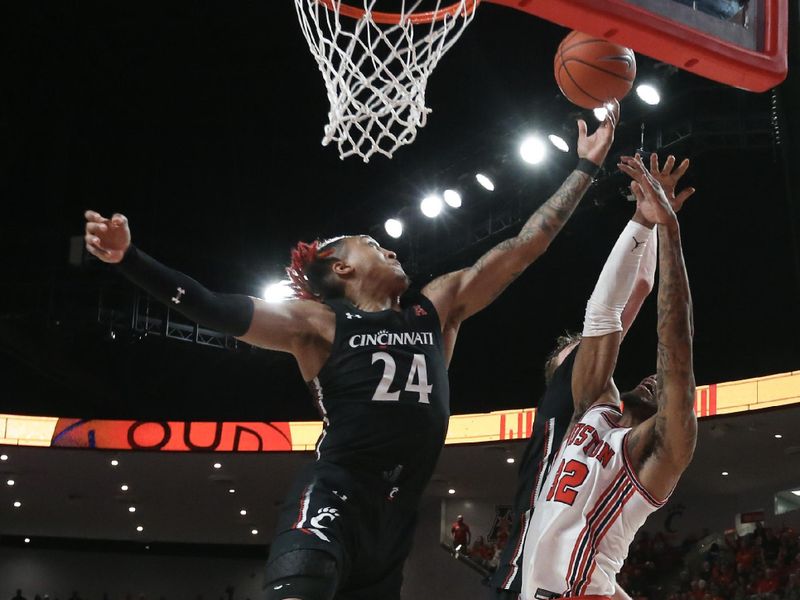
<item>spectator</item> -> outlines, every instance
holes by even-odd
[[[17,589],[16,591],[16,595],[10,600],[26,600],[22,595],[22,591],[21,589]]]
[[[453,549],[457,551],[462,546],[464,550],[468,548],[471,541],[471,532],[469,526],[464,521],[462,515],[458,515],[456,521],[452,524],[451,531]]]

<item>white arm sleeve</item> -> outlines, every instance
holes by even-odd
[[[584,322],[583,337],[598,337],[622,330],[621,315],[632,291],[642,257],[645,252],[652,230],[631,220],[624,229],[610,253],[587,305]]]

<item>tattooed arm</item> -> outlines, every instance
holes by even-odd
[[[584,172],[577,170],[570,174],[555,194],[546,201],[527,221],[518,235],[502,242],[487,252],[471,267],[439,277],[426,286],[422,292],[436,305],[443,328],[457,329],[459,324],[488,305],[531,264],[544,252],[570,217],[591,183],[591,177]],[[588,137],[586,122],[579,121],[578,156],[597,165],[603,162],[613,140],[614,130],[619,114],[619,104],[615,103],[614,108],[595,133]]]
[[[659,184],[647,172],[639,160],[639,165],[632,188],[637,197],[645,195],[660,195],[664,200],[658,204],[661,208],[651,219],[658,224],[659,238],[658,340],[656,414],[633,429],[627,440],[628,455],[642,485],[658,499],[667,497],[690,462],[695,448],[697,430],[696,417],[694,413],[695,385],[692,360],[692,304],[681,245],[680,228]]]

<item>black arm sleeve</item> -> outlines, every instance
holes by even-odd
[[[246,333],[250,326],[254,311],[253,299],[245,295],[231,294],[220,294],[212,292],[193,279],[160,263],[131,244],[117,268],[125,277],[161,302],[199,324],[227,335],[240,336]]]

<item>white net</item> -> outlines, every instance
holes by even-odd
[[[442,7],[441,0],[435,0],[435,7],[428,5],[427,17],[418,13],[424,0],[401,0],[397,23],[386,23],[393,16],[374,10],[377,0],[350,0],[359,7],[342,4],[341,0],[294,0],[301,27],[324,80],[330,105],[329,122],[325,127],[322,145],[336,142],[341,159],[357,154],[366,162],[376,153],[391,157],[400,146],[413,143],[418,129],[425,126],[430,109],[425,104],[426,85],[429,77],[443,55],[457,40],[473,18],[479,0],[459,0]],[[419,23],[429,18],[431,22]]]

